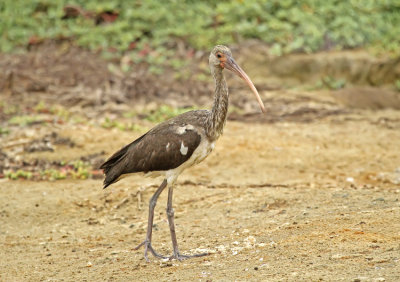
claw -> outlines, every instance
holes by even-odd
[[[200,257],[209,255],[209,253],[205,253],[190,255],[185,255],[178,253],[176,254],[175,254],[169,257],[169,260],[176,259],[180,261],[191,258]]]
[[[138,250],[140,247],[144,246],[144,257],[147,262],[149,262],[150,261],[148,257],[148,252],[149,250],[152,254],[154,256],[161,259],[166,259],[170,260],[175,259],[180,261],[185,260],[191,258],[206,256],[210,254],[211,253],[205,253],[190,255],[184,255],[179,253],[179,252],[168,257],[161,255],[154,250],[150,242],[146,240],[145,240],[136,247],[135,246],[134,250]]]
[[[149,259],[147,254],[149,249],[153,256],[154,256],[158,258],[164,259],[168,259],[168,257],[166,257],[157,253],[153,248],[150,241],[145,240],[136,247],[135,246],[134,250],[138,250],[141,246],[144,246],[144,257],[147,262],[149,262]]]

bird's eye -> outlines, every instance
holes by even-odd
[[[217,55],[217,58],[221,58],[222,56],[219,52]]]

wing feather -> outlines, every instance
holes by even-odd
[[[185,126],[174,124],[162,124],[155,128],[128,145],[124,147],[111,156],[101,167],[104,171],[106,175],[104,182],[104,188],[117,181],[121,175],[138,172],[166,171],[178,167],[190,158],[195,150],[201,142],[201,135],[197,132],[193,126]]]

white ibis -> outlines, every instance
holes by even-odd
[[[204,160],[214,148],[216,141],[222,133],[226,121],[228,106],[228,88],[222,71],[226,68],[241,77],[249,86],[255,95],[262,111],[266,112],[263,103],[254,85],[246,74],[233,59],[230,49],[219,44],[212,51],[209,58],[209,64],[215,83],[215,96],[212,110],[200,110],[190,111],[177,116],[158,125],[134,141],[113,154],[100,168],[105,172],[104,189],[128,174],[142,172],[147,175],[164,177],[163,181],[150,200],[147,232],[145,240],[134,249],[144,246],[144,258],[148,261],[148,250],[157,258],[168,258],[157,253],[152,246],[152,233],[154,210],[158,197],[166,187],[169,187],[167,207],[166,211],[172,240],[173,254],[169,259],[176,259],[180,260],[192,257],[199,257],[207,254],[184,255],[179,252],[176,236],[174,221],[174,211],[172,207],[173,187],[179,175],[187,168]]]

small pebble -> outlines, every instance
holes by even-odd
[[[164,268],[167,267],[171,267],[173,264],[170,262],[162,262],[160,265],[160,267]]]

